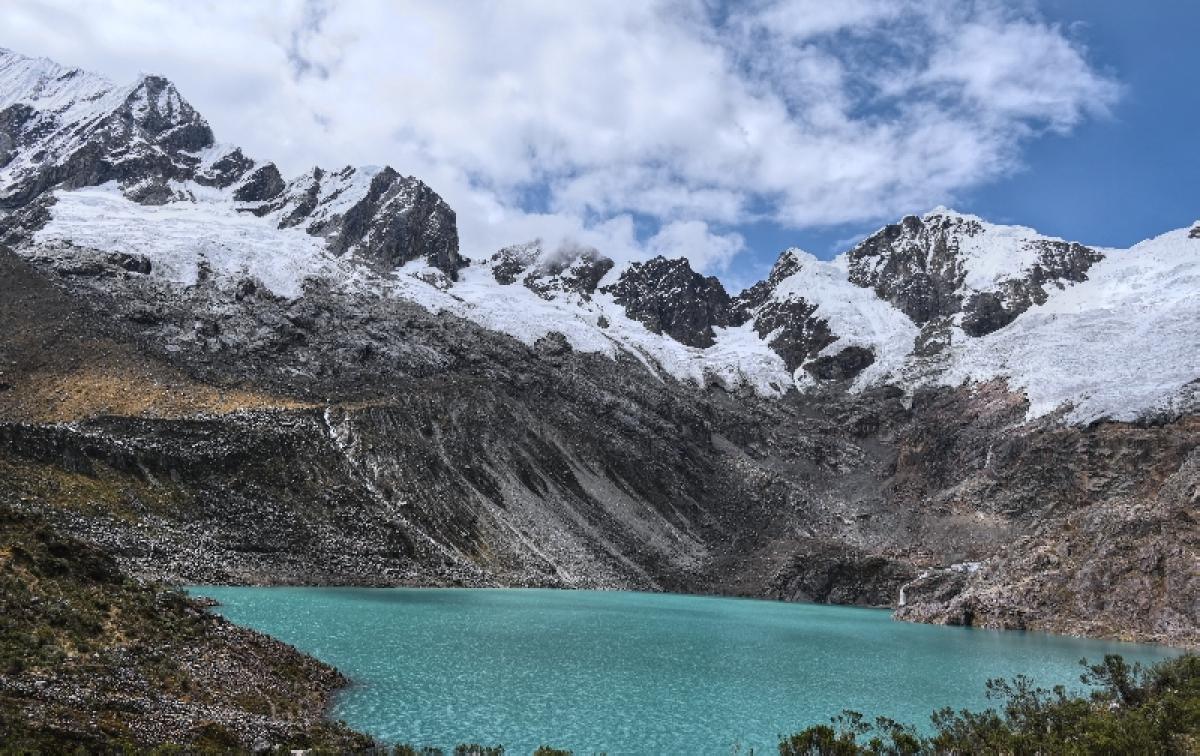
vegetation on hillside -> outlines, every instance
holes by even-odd
[[[1070,694],[1062,685],[1049,690],[1034,687],[1029,679],[1020,676],[1012,680],[993,679],[987,682],[988,696],[1000,702],[999,708],[976,712],[946,708],[932,714],[933,735],[921,736],[915,729],[881,717],[872,722],[852,710],[833,718],[831,725],[812,726],[780,742],[779,756],[858,756],[864,754],[1057,754],[1100,755],[1119,754],[1200,754],[1200,656],[1189,654],[1146,668],[1126,663],[1119,655],[1109,655],[1099,664],[1089,665],[1084,659],[1081,680],[1094,687],[1089,695]]]
[[[225,622],[179,592],[127,577],[107,554],[83,542],[62,536],[36,517],[0,505],[0,753],[135,753],[150,749],[177,748],[192,752],[237,752],[279,746],[324,746],[337,751],[368,747],[370,740],[323,718],[326,698],[346,680],[336,671],[282,643]]]

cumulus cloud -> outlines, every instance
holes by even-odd
[[[228,2],[10,0],[0,8],[1,45],[97,70],[119,81],[147,68],[171,77],[225,138],[295,174],[311,165],[386,164],[426,180],[457,209],[465,254],[483,256],[500,246],[536,237],[590,244],[617,258],[683,253],[705,272],[722,272],[745,246],[738,225],[764,222],[799,228],[884,219],[952,200],[955,194],[1017,169],[1022,144],[1045,131],[1067,132],[1087,118],[1104,114],[1119,96],[1119,86],[1089,63],[1085,49],[1064,30],[1041,19],[1035,6],[986,0],[758,1],[725,7],[700,0],[641,0],[561,3],[550,0],[511,0],[495,3],[288,0],[271,4]]]
[[[662,226],[658,232],[648,239],[645,246],[650,253],[670,258],[687,257],[695,268],[708,271],[724,271],[729,263],[745,246],[743,238],[737,233],[714,234],[706,222],[695,220],[671,222]]]

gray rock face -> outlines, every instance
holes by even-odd
[[[756,283],[735,297],[732,304],[733,322],[739,324],[746,322],[750,317],[752,312],[763,305],[783,280],[800,270],[801,263],[794,250],[789,249],[784,251],[777,260],[766,279]]]
[[[980,336],[1005,326],[1030,307],[1047,301],[1046,286],[1083,281],[1090,266],[1102,258],[1101,253],[1077,243],[1045,239],[1032,239],[1025,243],[1036,247],[1037,262],[1022,275],[998,281],[992,291],[972,292],[964,287],[970,261],[962,251],[963,241],[986,233],[982,224],[972,218],[948,214],[933,214],[923,219],[909,215],[899,223],[889,225],[860,243],[849,252],[849,276],[853,283],[873,290],[881,297],[891,302],[920,326],[961,314],[961,326],[968,335]]]
[[[917,216],[907,216],[899,223],[889,225],[857,245],[849,252],[850,280],[857,285],[874,289],[879,296],[891,302],[918,324],[923,324],[935,318],[955,314],[962,305],[957,293],[962,285],[965,273],[958,251],[958,236],[978,233],[983,229],[975,222],[936,221],[928,225]]]
[[[196,171],[193,179],[197,184],[224,189],[236,183],[255,167],[256,163],[242,153],[241,148],[234,148],[207,165],[203,165]]]
[[[805,370],[818,380],[827,381],[850,381],[874,362],[875,356],[872,350],[861,346],[849,346],[834,354],[815,357],[804,365]]]
[[[16,156],[16,147],[14,138],[6,131],[0,131],[0,169],[5,166]]]
[[[419,179],[404,177],[388,167],[372,178],[368,194],[342,216],[340,227],[331,237],[331,248],[337,253],[349,251],[388,267],[397,267],[415,259],[423,259],[431,266],[440,270],[453,280],[457,278],[457,272],[465,263],[460,256],[455,213],[435,192]],[[330,233],[322,229],[324,236]]]
[[[889,605],[898,594],[901,586],[908,584],[916,577],[915,569],[907,562],[863,553],[844,543],[806,539],[800,543],[797,551],[773,577],[768,587],[768,596],[783,600],[872,606]]]
[[[503,248],[494,254],[491,259],[493,275],[496,281],[503,285],[512,285],[527,271],[537,264],[543,253],[540,240],[524,244],[514,245]]]
[[[138,135],[152,140],[166,151],[174,153],[181,152],[195,152],[213,145],[215,139],[207,122],[179,93],[171,82],[161,76],[145,76],[127,97],[124,104],[117,112],[121,120],[131,123]]]
[[[261,215],[272,214],[280,217],[280,227],[301,227],[311,234],[328,240],[330,250],[336,255],[351,254],[385,269],[398,267],[414,260],[423,260],[453,280],[457,280],[458,270],[467,263],[460,257],[455,212],[431,189],[418,179],[402,176],[389,166],[376,171],[347,167],[335,173],[316,168],[288,185],[273,199],[251,211]],[[269,175],[262,180],[268,184],[262,194],[275,189],[274,178]]]
[[[814,316],[815,306],[803,299],[795,299],[782,302],[770,301],[755,314],[754,328],[761,337],[770,339],[769,344],[774,351],[782,357],[788,369],[793,371],[815,357],[825,347],[837,339],[825,320]]]
[[[263,203],[276,198],[284,192],[286,185],[276,166],[272,163],[265,163],[249,173],[233,193],[233,197],[236,201],[250,203]]]
[[[541,262],[525,279],[525,285],[544,297],[555,292],[572,292],[586,297],[595,292],[600,281],[614,266],[613,260],[602,255],[593,248],[574,248],[561,250],[549,259]]]
[[[670,260],[660,256],[644,262],[630,265],[615,284],[605,289],[623,307],[630,318],[641,322],[654,333],[663,333],[689,346],[706,347],[714,343],[714,326],[729,326],[733,321],[731,299],[718,279],[694,272],[685,258]]]
[[[785,279],[799,271],[803,263],[794,250],[787,250],[778,259],[767,279],[756,284],[735,297],[732,308],[736,322],[753,321],[753,328],[783,360],[789,372],[803,367],[808,374],[821,381],[850,381],[873,362],[875,357],[871,350],[860,346],[850,346],[834,355],[820,356],[820,352],[839,337],[831,328],[828,321],[817,314],[817,306],[802,297],[779,299],[772,298],[778,287]]]
[[[979,560],[975,569],[934,569],[906,587],[906,603],[896,614],[903,619],[1010,629],[1038,629],[1077,634],[1172,641],[1197,637],[1196,609],[1200,604],[1200,533],[1195,516],[1200,464],[1195,418],[1150,428],[1110,422],[1086,429],[1055,427],[1013,428],[987,433],[988,440],[980,447],[987,412],[963,412],[963,405],[942,398],[929,403],[920,424],[942,423],[911,435],[902,449],[896,475],[901,507],[918,500],[945,511],[948,519],[973,510],[1010,527],[1013,537],[994,549],[983,550],[964,544],[955,561]],[[1001,421],[1007,412],[998,412],[986,425]]]

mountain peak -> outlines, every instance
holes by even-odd
[[[130,88],[121,112],[148,135],[170,149],[194,152],[215,145],[213,134],[206,120],[185,100],[171,81],[160,75],[144,75]]]
[[[937,208],[921,217],[909,216],[886,226],[859,243],[845,255],[850,281],[875,291],[877,295],[893,303],[919,325],[957,317],[970,335],[982,335],[1006,324],[1023,311],[1046,298],[1045,287],[1083,280],[1090,265],[1102,258],[1102,254],[1080,244],[1039,234],[1031,228],[993,224],[973,215]]]
[[[166,76],[144,73],[127,87],[116,87],[104,77],[5,50],[0,57],[0,207],[22,207],[49,191],[117,182],[126,198],[142,204],[160,205],[203,198],[208,202],[240,203],[238,211],[269,217],[280,227],[300,226],[311,235],[323,238],[334,255],[350,254],[389,269],[421,257],[454,280],[463,262],[459,254],[455,212],[426,183],[385,166],[346,167],[332,174],[318,168],[290,182],[284,182],[274,164],[257,162],[230,145],[217,146],[210,125]],[[31,224],[45,223],[51,214],[32,214]]]
[[[645,261],[631,264],[620,276],[616,283],[605,289],[617,303],[623,305],[629,317],[642,323],[654,333],[663,333],[688,346],[707,347],[714,343],[714,326],[729,326],[733,319],[732,307],[733,301],[717,278],[704,276],[693,270],[686,258],[669,259],[660,255]]]
[[[959,219],[966,221],[974,221],[980,223],[986,223],[985,219],[977,215],[960,211],[943,205],[937,205],[920,216],[922,220],[928,220],[935,217],[945,217]]]
[[[53,112],[65,120],[76,120],[91,112],[101,112],[107,107],[115,106],[116,102],[105,96],[114,93],[114,86],[106,77],[78,68],[66,67],[44,57],[29,57],[8,49],[0,48],[0,112],[18,103],[37,110]]]

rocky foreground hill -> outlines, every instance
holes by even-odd
[[[619,587],[891,606],[899,619],[1197,644],[1200,640],[1200,224],[1121,250],[1091,247],[941,209],[886,226],[831,262],[788,249],[765,280],[735,296],[679,259],[616,264],[600,251],[532,242],[495,251],[460,251],[454,212],[428,185],[388,168],[315,169],[289,180],[273,165],[216,142],[208,124],[165,78],[147,77],[122,88],[86,72],[0,50],[0,501],[102,550],[135,576],[181,582]]]

